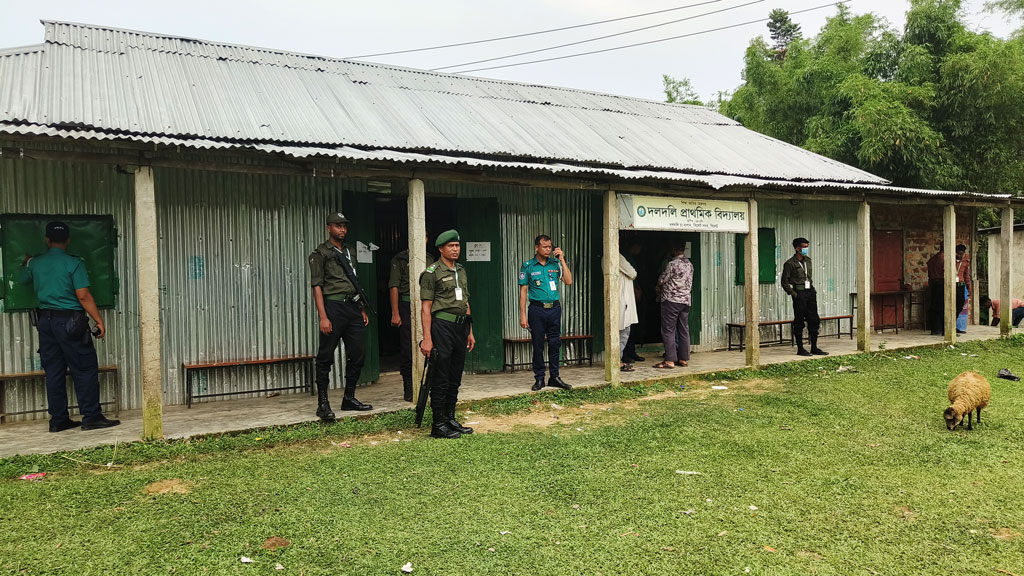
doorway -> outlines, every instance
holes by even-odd
[[[873,277],[871,298],[873,310],[873,325],[878,329],[904,327],[904,242],[902,230],[873,230],[872,235],[872,271]]]

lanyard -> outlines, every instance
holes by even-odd
[[[348,251],[347,245],[344,251],[340,250],[335,246],[333,249],[343,255],[349,263],[349,265],[352,271],[353,275],[357,276],[358,274],[354,266],[351,265],[352,263],[349,250]]]
[[[805,274],[805,280],[809,280],[809,278],[805,261],[801,261],[800,264]]]
[[[457,267],[453,270],[454,272],[455,284],[455,288],[458,290],[460,288],[459,283],[457,268]]]

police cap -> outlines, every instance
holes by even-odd
[[[458,231],[453,229],[441,233],[437,238],[435,244],[436,248],[442,246],[450,242],[456,242],[460,241],[460,237]]]
[[[51,221],[46,225],[45,236],[52,242],[61,243],[65,241],[69,238],[69,229],[66,223],[58,221]]]
[[[346,224],[350,221],[340,212],[335,212],[328,215],[326,221],[327,224]]]

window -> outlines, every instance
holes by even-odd
[[[758,248],[759,284],[774,284],[776,277],[776,236],[774,228],[758,228]],[[735,238],[736,270],[735,285],[745,285],[745,250],[744,245],[747,234],[736,234]]]
[[[25,254],[39,255],[45,252],[45,226],[50,221],[59,220],[69,225],[71,240],[67,252],[84,260],[90,283],[90,290],[99,308],[111,308],[115,306],[119,285],[114,258],[116,246],[116,231],[112,216],[49,215],[31,214],[1,214],[0,219],[0,270],[3,280],[0,292],[5,312],[23,311],[36,308],[38,304],[32,286],[17,283],[22,262]]]

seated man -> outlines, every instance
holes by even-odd
[[[982,310],[991,309],[990,318],[991,316],[991,326],[999,326],[1001,315],[1001,305],[999,300],[994,300],[984,296],[980,301],[980,306]],[[1024,300],[1013,298],[1011,301],[1011,323],[1014,328],[1019,327],[1024,316]]]

